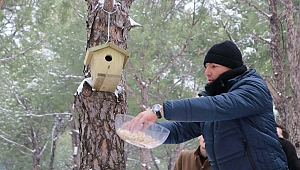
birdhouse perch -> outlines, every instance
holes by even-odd
[[[84,62],[84,65],[89,65],[90,67],[92,79],[92,88],[97,90],[102,91],[114,92],[119,83],[119,82],[121,78],[122,71],[129,57],[130,53],[127,51],[114,44],[109,42],[101,45],[90,48],[87,50]]]

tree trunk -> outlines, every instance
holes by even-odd
[[[40,146],[38,141],[40,140],[36,138],[38,137],[37,136],[32,127],[30,127],[30,138],[33,150],[34,150],[33,155],[33,170],[39,170],[41,166],[40,163]]]
[[[276,108],[279,112],[280,114],[278,122],[283,125],[286,126],[286,124],[289,119],[289,107],[287,107],[288,103],[286,96],[286,78],[284,70],[283,58],[284,56],[281,50],[280,37],[280,22],[278,17],[277,6],[277,0],[270,0],[269,3],[269,11],[271,16],[270,21],[270,40],[271,38],[270,47],[270,52],[272,64],[272,78],[274,86],[275,92],[279,95],[274,97],[274,103]]]
[[[299,72],[300,68],[299,61],[299,56],[296,55],[300,53],[299,52],[297,41],[298,41],[299,37],[300,28],[296,27],[294,21],[294,10],[293,1],[291,0],[284,1],[284,9],[286,25],[286,44],[281,40],[280,33],[285,31],[280,29],[280,21],[278,17],[277,6],[277,0],[269,0],[269,10],[271,15],[270,22],[270,33],[271,39],[270,46],[270,50],[272,62],[273,75],[272,78],[274,82],[274,86],[278,96],[273,96],[275,105],[280,114],[280,118],[278,122],[286,127],[290,134],[290,141],[297,147],[297,151],[299,155],[299,123],[300,105],[298,104],[300,99],[300,91]],[[284,56],[287,56],[290,65],[285,64],[283,60]],[[297,16],[299,17],[299,11]],[[289,94],[292,97],[288,97]],[[299,18],[298,22],[300,22]]]
[[[79,143],[79,139],[77,129],[75,118],[76,120],[76,118],[73,108],[70,108],[70,112],[72,116],[71,123],[70,122],[71,130],[72,147],[73,153],[73,161],[72,170],[79,170],[80,164],[80,156]]]
[[[300,51],[294,47],[297,47],[296,40],[295,31],[294,26],[296,29],[294,22],[293,12],[294,10],[293,2],[292,0],[288,0],[286,1],[285,2],[286,18],[287,26],[287,34],[286,38],[287,46],[287,53],[289,62],[290,74],[290,81],[292,97],[292,110],[291,114],[292,116],[289,124],[288,125],[291,130],[290,133],[291,138],[290,139],[292,143],[299,147],[299,121],[300,107],[299,103],[300,97],[300,89],[299,72],[300,68],[299,63],[299,58],[296,53]],[[298,13],[298,18],[299,16],[299,11]]]
[[[81,161],[79,170],[87,170],[91,169],[96,170],[125,170],[124,142],[117,136],[114,126],[115,114],[123,114],[127,112],[127,102],[125,90],[122,90],[117,96],[113,93],[109,92],[93,91],[91,87],[85,84],[82,92],[75,95],[75,107],[79,114],[79,138],[81,143],[80,148],[80,157]],[[127,39],[130,28],[130,23],[128,19],[128,10],[132,2],[133,1],[124,1],[118,2],[118,6],[111,3],[114,1],[103,1],[105,4],[100,4],[100,1],[96,0],[87,0],[88,6],[87,37],[87,48],[103,44],[109,41],[124,49],[127,49]],[[90,68],[85,66],[84,71],[85,77],[90,77]],[[119,84],[122,88],[125,82],[123,73]]]
[[[296,79],[298,82],[297,81],[298,87],[298,100],[294,100],[294,102],[297,106],[298,111],[295,113],[293,113],[293,117],[296,116],[297,116],[297,123],[295,120],[293,123],[293,129],[297,129],[297,133],[296,131],[297,136],[295,136],[295,143],[294,143],[297,148],[298,157],[300,157],[300,137],[299,133],[300,127],[299,128],[300,121],[299,114],[300,110],[298,102],[299,100],[300,91],[299,88],[299,77]],[[295,45],[295,49],[297,56],[294,57],[298,58],[298,62],[299,61],[300,47],[300,10],[298,7],[297,14],[297,21],[295,29],[295,42],[294,40]],[[296,123],[298,126],[295,126]],[[300,71],[299,69],[297,70]],[[297,66],[299,67],[299,65]]]

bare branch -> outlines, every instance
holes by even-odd
[[[69,75],[59,75],[53,72],[48,72],[50,75],[61,78],[76,78],[80,79],[85,78],[83,76]]]
[[[18,150],[23,154],[31,157],[32,156],[31,152],[30,154],[25,152],[21,150]]]
[[[31,152],[32,152],[32,153],[36,151],[34,150],[33,150],[23,145],[18,143],[6,138],[2,135],[0,135],[0,139],[1,138],[6,141],[14,145],[16,145]]]
[[[149,83],[150,86],[153,82],[156,82],[159,77],[171,66],[172,66],[172,65],[176,59],[178,59],[185,50],[189,41],[190,40],[194,38],[192,36],[191,38],[186,40],[186,41],[183,45],[178,54],[173,57],[166,65],[165,67],[161,69]]]
[[[164,92],[162,96],[164,96],[163,98],[165,98],[170,92],[171,94],[171,92],[179,83],[183,82],[183,81],[187,76],[192,74],[192,71],[194,71],[194,69],[191,65],[190,67],[186,67],[190,69],[184,74],[186,75],[182,75],[175,83],[173,83],[171,87],[170,87],[166,90]],[[160,103],[163,101],[159,101],[162,99],[161,96],[158,100],[157,98],[158,103]],[[151,96],[154,97],[155,99],[155,96]]]
[[[173,84],[168,90],[166,90],[163,96],[166,97],[176,86],[178,84],[181,82],[182,82],[183,79],[181,78],[179,79],[174,83]],[[159,101],[159,103],[160,103],[160,102]]]
[[[42,155],[46,148],[48,143],[48,141],[47,141],[44,146],[42,150],[39,155],[39,156],[43,156]]]
[[[135,79],[139,85],[140,86],[144,85],[143,84],[141,80],[138,76],[137,73],[132,64],[129,60],[127,63],[127,65],[129,68],[129,70],[133,75]]]
[[[79,11],[80,10],[77,10],[74,6],[71,1],[69,1],[71,6],[74,10],[77,15],[81,18],[84,19],[85,18],[84,15],[80,14]]]
[[[198,9],[199,11],[199,7],[197,10],[196,7],[196,3],[194,0],[193,7],[193,14],[192,25],[194,26],[199,22],[202,17],[203,16],[199,16],[197,20],[195,17],[195,14]],[[201,7],[204,6],[205,2],[206,1],[202,1],[201,6]]]
[[[226,24],[223,22],[221,22],[222,26],[224,29],[227,35],[232,42],[233,40],[233,39],[227,28],[227,22]]]
[[[278,19],[283,19],[286,15],[286,10],[285,10],[281,13],[280,14],[279,16],[278,14]]]
[[[150,155],[152,160],[155,160],[155,157],[151,149],[150,151]],[[156,161],[153,161],[153,162],[155,169],[159,169],[158,165]]]
[[[269,21],[271,17],[271,16],[266,13],[265,12],[261,10],[253,4],[251,3],[247,0],[240,0],[245,3],[254,9]]]
[[[251,35],[264,43],[271,45],[271,42],[268,40],[261,37],[254,33],[251,34]]]
[[[129,94],[133,97],[139,106],[140,106],[144,105],[142,103],[131,88],[129,87],[127,83],[124,84],[124,85],[126,89],[127,91],[128,89]],[[142,107],[141,109],[143,109]]]
[[[71,113],[66,113],[68,112],[64,113],[53,113],[49,114],[51,113],[47,114],[40,115],[32,114],[25,114],[26,117],[32,116],[33,117],[39,117],[50,116],[65,115],[69,115],[70,117]]]
[[[27,107],[25,103],[25,100],[20,98],[16,92],[15,95],[18,102],[22,107],[25,111],[27,111]]]
[[[0,59],[0,62],[7,62],[11,60],[21,56],[22,55],[23,55],[34,48],[34,47],[38,45],[42,42],[43,42],[43,39],[39,41],[33,45],[32,45],[28,48],[25,50],[21,52],[17,55],[2,59]]]
[[[263,78],[265,81],[270,91],[274,98],[279,99],[280,97],[276,91],[274,87],[270,82],[268,77],[267,76],[263,76]]]

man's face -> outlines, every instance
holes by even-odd
[[[214,63],[206,63],[205,65],[206,69],[205,71],[205,75],[209,84],[210,84],[216,79],[220,76],[219,75],[229,70],[231,70],[231,68]]]

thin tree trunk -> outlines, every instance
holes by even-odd
[[[294,23],[293,10],[294,12],[293,1],[291,0],[286,0],[285,3],[286,18],[287,26],[287,39],[287,53],[289,62],[290,72],[290,79],[292,98],[292,116],[290,121],[288,121],[292,123],[288,123],[289,129],[291,129],[291,137],[290,139],[292,143],[300,145],[299,144],[299,121],[300,107],[299,103],[300,99],[300,89],[299,72],[300,68],[299,61],[299,57],[297,57],[296,42],[295,31],[294,27],[296,28]]]
[[[284,70],[283,58],[283,54],[281,50],[280,37],[280,22],[278,18],[277,5],[277,0],[269,0],[269,10],[271,17],[269,20],[270,24],[270,36],[271,40],[270,45],[270,50],[272,65],[272,78],[274,86],[274,88],[279,97],[278,98],[274,98],[274,103],[276,108],[279,112],[280,114],[278,122],[286,126],[287,123],[289,119],[289,112],[288,101],[286,97],[286,78]]]
[[[70,108],[70,112],[72,115],[71,124],[70,124],[72,132],[71,130],[71,134],[72,141],[73,157],[73,161],[72,170],[79,170],[80,164],[80,155],[79,144],[79,140],[77,128],[75,118],[76,120],[76,118],[73,108]]]
[[[33,170],[39,170],[41,166],[40,163],[40,146],[38,141],[37,136],[34,131],[34,130],[31,126],[30,131],[30,135],[32,147],[34,151],[33,154]]]
[[[141,164],[141,170],[146,170],[151,169],[150,166],[150,158],[151,154],[149,149],[146,149],[142,148],[141,147],[140,152],[141,158],[140,156]],[[147,87],[143,86],[141,91],[142,95],[142,102],[144,105],[142,106],[148,106],[149,104],[148,95],[149,91],[149,87]],[[143,108],[143,112],[144,111],[148,108]],[[144,80],[143,78],[143,82],[146,82],[145,78]]]

